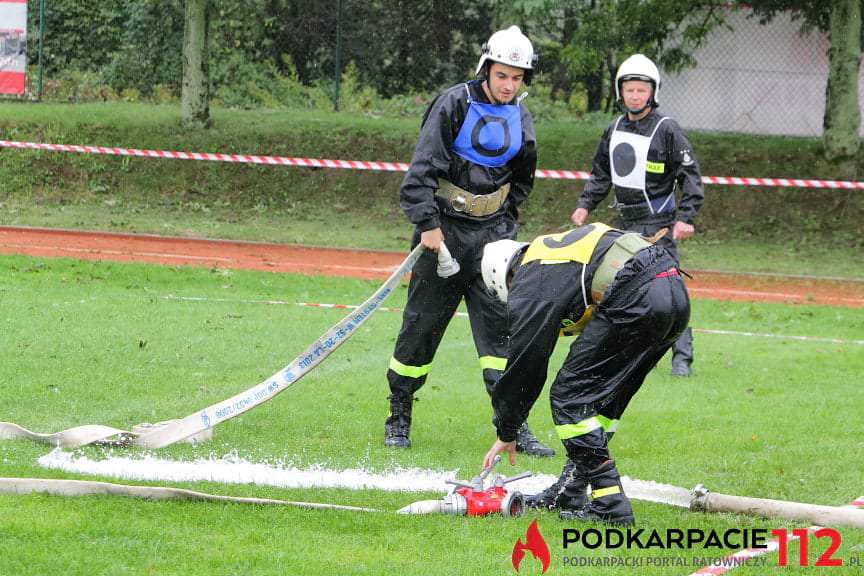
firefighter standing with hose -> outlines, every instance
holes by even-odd
[[[662,246],[639,234],[614,229],[596,222],[564,233],[537,237],[530,245],[506,239],[485,246],[482,264],[484,284],[509,306],[510,340],[506,370],[492,392],[498,437],[483,460],[486,468],[501,451],[509,454],[511,464],[515,462],[515,438],[545,383],[549,360],[560,332],[581,334],[573,343],[549,391],[555,428],[568,456],[559,480],[540,494],[526,498],[527,506],[560,510],[561,519],[597,520],[621,524],[633,524],[633,511],[621,485],[619,473],[607,446],[628,403],[644,382],[645,377],[678,338],[689,321],[689,298],[675,258]],[[591,485],[591,500],[585,493]]]
[[[485,292],[480,270],[483,245],[496,240],[517,237],[517,208],[532,191],[537,159],[536,139],[532,118],[519,93],[523,84],[529,84],[537,61],[530,41],[515,25],[494,33],[483,47],[475,80],[453,86],[437,96],[425,113],[412,161],[400,191],[400,206],[416,228],[411,247],[419,243],[428,248],[413,269],[402,324],[387,374],[390,391],[390,414],[385,423],[385,446],[408,449],[414,394],[424,385],[439,343],[461,300],[465,299],[485,385],[489,393],[504,368],[506,359],[506,306]],[[553,456],[554,451],[542,445],[524,425],[518,431],[518,449],[532,455]],[[437,253],[445,244],[462,269],[446,279],[438,274]]]
[[[694,232],[693,222],[703,202],[704,194],[699,167],[687,137],[677,122],[656,112],[661,84],[658,68],[650,59],[641,54],[635,54],[621,64],[616,75],[616,94],[626,112],[607,127],[598,145],[593,161],[591,178],[585,186],[571,219],[577,226],[584,225],[588,215],[608,194],[610,187],[614,189],[615,201],[613,206],[619,213],[618,227],[651,236],[664,227],[672,230],[671,237],[665,236],[659,241],[678,260],[676,242],[690,237]],[[692,332],[688,326],[673,348],[672,376],[690,376],[693,359]],[[681,189],[680,203],[676,203],[675,184]]]

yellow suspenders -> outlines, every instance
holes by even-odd
[[[521,264],[538,261],[542,264],[557,264],[567,262],[577,262],[587,266],[597,245],[604,234],[615,229],[605,224],[597,223],[566,232],[541,236],[535,239],[529,246]],[[561,336],[572,335],[581,332],[593,312],[593,305],[588,304],[588,290],[592,290],[591,302],[598,303],[620,269],[636,252],[650,245],[654,242],[635,233],[623,233],[615,242],[598,265],[590,288],[583,283],[583,287],[586,309],[582,316],[577,320],[566,319],[562,321]]]

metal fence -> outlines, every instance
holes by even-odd
[[[770,23],[762,26],[749,9],[730,10],[727,20],[729,28],[716,28],[709,36],[703,47],[693,54],[699,65],[674,75],[664,75],[662,93],[662,110],[673,116],[686,128],[703,130],[798,136],[818,136],[822,134],[828,69],[829,38],[818,31],[802,34],[800,21],[795,21],[787,14],[780,14]],[[864,108],[864,73],[859,73],[859,99]],[[864,127],[859,127],[859,131],[864,137]]]

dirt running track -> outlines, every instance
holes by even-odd
[[[385,279],[401,262],[406,254],[380,251],[345,250],[302,246],[113,233],[93,233],[80,231],[0,226],[0,254],[23,254],[39,257],[64,257],[93,260],[146,262],[167,265],[183,265],[357,277],[369,279]],[[692,297],[705,299],[818,304],[855,307],[864,307],[864,281],[754,274],[739,275],[702,271],[690,271],[694,278],[687,283]]]

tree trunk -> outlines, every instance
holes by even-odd
[[[206,128],[210,126],[209,103],[209,55],[208,50],[209,28],[209,0],[185,0],[185,25],[183,45],[183,72],[181,106],[183,125],[192,128]]]
[[[588,112],[599,111],[604,107],[604,87],[606,72],[605,64],[601,64],[591,75],[586,83],[587,109]]]
[[[859,0],[832,0],[831,15],[831,33],[830,66],[827,88],[824,130],[825,155],[828,160],[835,160],[855,157],[860,145],[859,129],[861,118],[859,103],[858,79],[861,56],[861,5]]]

